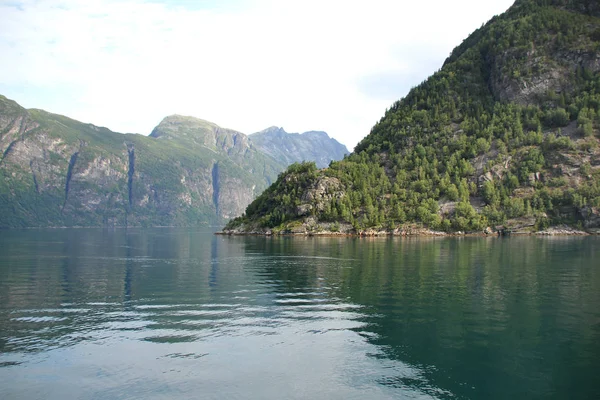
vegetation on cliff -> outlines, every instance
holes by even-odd
[[[350,156],[319,171],[307,164],[293,166],[247,208],[246,214],[229,223],[225,230],[253,231],[275,228],[282,231],[299,224],[320,224],[332,221],[352,225],[356,231],[368,229],[395,229],[410,224],[446,231],[478,231],[488,226],[518,224],[538,229],[561,223],[593,229],[599,227],[600,189],[600,14],[596,2],[584,0],[519,0],[503,15],[495,17],[471,35],[453,51],[440,70],[391,107]]]
[[[266,188],[287,165],[264,153],[254,146],[246,135],[196,118],[175,115],[165,118],[150,135],[123,134],[41,110],[28,110],[0,95],[0,228],[23,227],[92,226],[195,226],[221,223],[241,213],[257,194]]]

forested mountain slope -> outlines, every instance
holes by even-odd
[[[600,89],[600,7],[595,0],[518,0],[507,12],[494,18],[472,34],[453,51],[440,70],[391,107],[349,157],[321,171],[311,164],[296,164],[279,176],[278,180],[248,207],[245,215],[231,222],[225,229],[231,232],[303,232],[325,230],[358,232],[368,230],[402,231],[414,227],[448,231],[479,231],[501,225],[520,230],[541,230],[550,225],[565,224],[594,231],[600,227],[600,145],[599,141]]]

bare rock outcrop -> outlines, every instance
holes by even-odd
[[[317,211],[323,211],[329,202],[330,204],[333,199],[339,199],[345,195],[343,186],[337,178],[331,177],[321,176],[301,195],[301,204],[297,209],[297,216],[305,216],[316,210]]]

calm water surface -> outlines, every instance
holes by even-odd
[[[600,238],[488,238],[392,239],[219,237],[207,232],[177,229],[127,230],[88,230],[0,231],[0,399],[169,399],[173,398],[244,399],[600,399]]]

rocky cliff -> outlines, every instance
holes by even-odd
[[[251,201],[274,180],[286,165],[257,149],[244,134],[195,118],[175,115],[165,118],[149,136],[119,133],[40,110],[28,110],[0,95],[0,227],[75,226],[191,226],[221,223],[242,212]]]
[[[253,144],[259,149],[284,164],[289,165],[295,162],[312,161],[316,162],[317,167],[324,168],[328,166],[330,162],[339,160],[349,153],[346,147],[327,135],[327,133],[319,131],[311,131],[300,134],[296,133],[287,133],[283,128],[271,127],[262,131],[250,135],[249,137]]]

